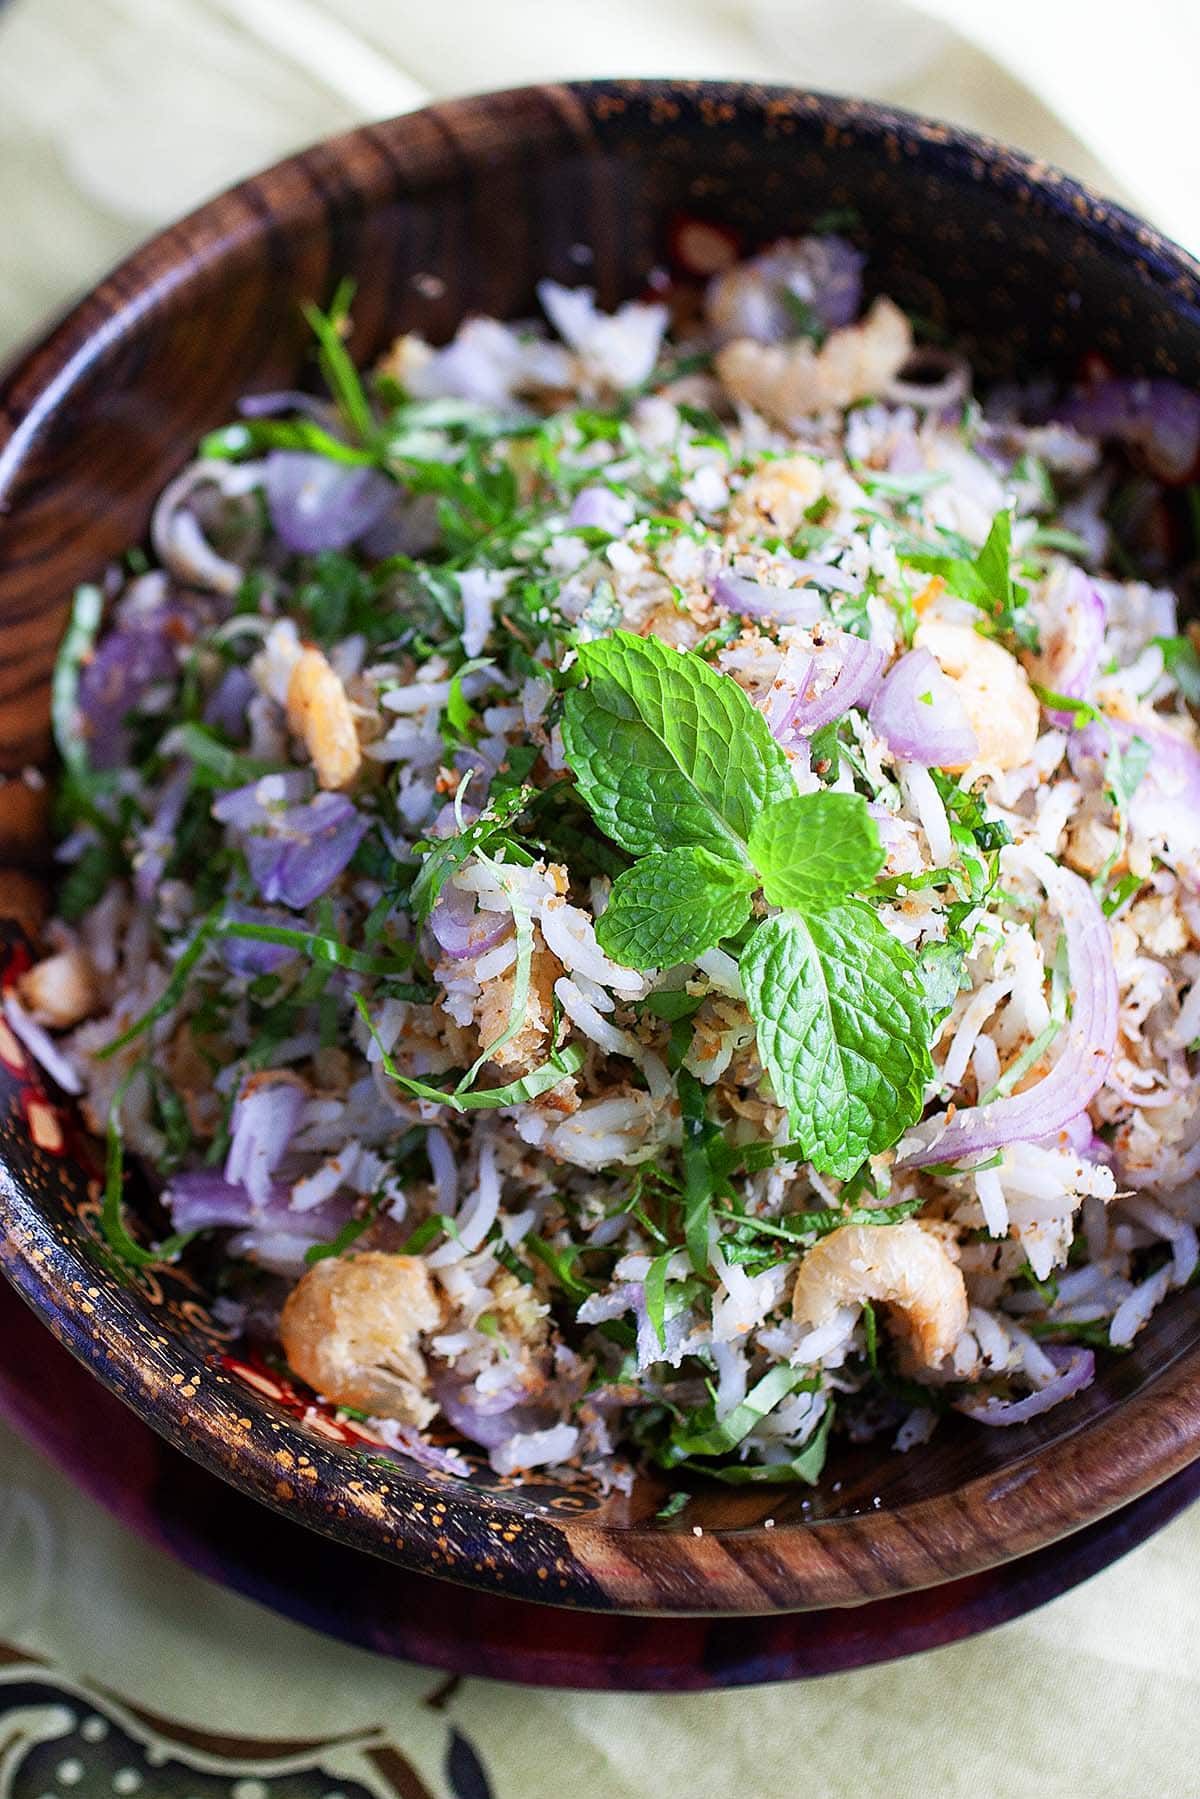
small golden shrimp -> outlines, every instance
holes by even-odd
[[[289,1295],[281,1315],[280,1336],[287,1361],[296,1374],[324,1398],[422,1428],[437,1414],[437,1404],[427,1393],[428,1373],[419,1342],[420,1333],[435,1331],[443,1322],[444,1310],[424,1262],[416,1257],[372,1252],[322,1259],[305,1273]]]
[[[714,367],[730,397],[751,407],[771,421],[790,429],[807,416],[881,393],[912,353],[911,329],[905,315],[888,300],[880,298],[861,322],[832,333],[818,351],[807,338],[770,346],[743,337],[727,344],[717,353]]]
[[[1038,735],[1040,706],[1023,668],[1005,648],[970,627],[933,619],[920,624],[914,636],[914,647],[928,649],[956,690],[978,739],[978,760],[1004,770],[1020,767],[1031,759]]]
[[[894,1308],[920,1362],[934,1369],[949,1355],[967,1322],[968,1305],[962,1273],[938,1238],[911,1218],[895,1225],[842,1226],[817,1243],[800,1264],[793,1295],[793,1315],[797,1321],[815,1328],[827,1323],[840,1306],[877,1302]]]
[[[357,776],[362,759],[353,710],[344,685],[324,655],[311,645],[300,650],[287,684],[286,713],[289,727],[303,740],[314,767],[319,785],[328,791],[348,788]]]
[[[33,965],[17,982],[17,994],[22,1004],[39,1024],[55,1029],[66,1029],[85,1019],[97,1004],[95,976],[89,958],[80,948],[69,946]]]

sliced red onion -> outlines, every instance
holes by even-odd
[[[430,929],[443,953],[452,960],[462,960],[481,955],[499,943],[511,928],[511,917],[504,913],[487,914],[479,912],[473,895],[464,892],[451,882],[445,886],[429,918]]]
[[[296,1130],[306,1097],[304,1086],[289,1076],[255,1076],[244,1082],[232,1109],[230,1144],[223,1175],[228,1183],[245,1186],[254,1207],[266,1206],[272,1190],[272,1176]]]
[[[782,741],[787,731],[807,737],[852,709],[869,703],[875,693],[886,662],[886,653],[851,633],[838,632],[832,635],[828,647],[840,659],[833,683],[822,693],[810,699],[802,689],[786,722],[774,734]]]
[[[864,585],[862,578],[838,567],[810,558],[800,558],[787,555],[785,559],[787,568],[798,578],[827,591],[854,594],[860,593]]]
[[[1053,415],[1088,436],[1123,443],[1141,452],[1154,475],[1167,482],[1183,482],[1194,476],[1200,452],[1200,396],[1168,378],[1136,379],[1106,378],[1076,389],[1053,409]]]
[[[1012,846],[1000,852],[1004,870],[1023,867],[1035,875],[1060,915],[1066,938],[1069,983],[1073,998],[1073,1012],[1062,1033],[1062,1051],[1048,1074],[1026,1091],[985,1104],[940,1115],[917,1127],[906,1140],[908,1147],[897,1163],[900,1169],[953,1162],[1018,1141],[1039,1141],[1064,1128],[1087,1106],[1107,1076],[1115,1045],[1118,1008],[1117,984],[1109,926],[1089,883],[1028,845]]]
[[[171,1177],[161,1197],[177,1231],[223,1228],[293,1237],[300,1247],[331,1240],[354,1212],[354,1196],[341,1195],[302,1214],[289,1209],[287,1186],[272,1182],[265,1188],[262,1200],[256,1204],[243,1184],[229,1181],[214,1170],[183,1171]]]
[[[297,951],[286,945],[272,942],[230,937],[219,939],[216,947],[226,967],[235,975],[249,977],[274,972],[295,958]],[[257,925],[289,927],[293,922],[288,914],[248,906],[235,902],[226,902],[225,917],[228,922]]]
[[[321,792],[304,806],[288,808],[265,835],[247,837],[244,847],[249,870],[264,900],[301,911],[323,894],[344,871],[369,828],[369,822],[343,794]]]
[[[770,618],[790,624],[811,625],[824,617],[826,609],[820,593],[812,587],[785,588],[758,582],[749,578],[723,572],[716,576],[712,590],[715,601],[732,613],[757,618]]]
[[[1113,742],[1123,753],[1136,737],[1146,743],[1153,754],[1130,803],[1130,825],[1143,836],[1161,839],[1168,850],[1188,865],[1179,870],[1195,881],[1200,864],[1200,752],[1173,731],[1137,721],[1108,718],[1073,734],[1068,742],[1068,757],[1074,773],[1098,779]]]
[[[628,526],[634,514],[629,502],[605,486],[593,485],[581,489],[575,497],[566,521],[571,528],[595,528],[619,536]]]
[[[258,689],[247,670],[239,666],[231,666],[225,673],[206,701],[203,716],[204,723],[222,731],[235,743],[245,738],[247,728],[247,708]]]
[[[473,1382],[460,1378],[448,1370],[433,1380],[433,1392],[446,1419],[465,1439],[489,1450],[497,1448],[514,1435],[544,1428],[555,1420],[553,1409],[524,1402],[520,1392],[501,1392],[483,1400],[474,1390]]]
[[[302,554],[344,549],[376,526],[397,499],[396,484],[379,470],[337,463],[324,456],[294,451],[271,451],[263,464],[263,486],[273,527],[287,548]]]
[[[4,1015],[13,1033],[32,1057],[65,1093],[76,1095],[83,1091],[84,1084],[79,1073],[45,1028],[26,1012],[13,991],[4,994],[3,1010]]]
[[[296,414],[309,418],[328,429],[336,425],[337,417],[336,408],[328,401],[299,390],[280,390],[244,396],[238,401],[238,411],[246,418],[260,418]]]
[[[174,646],[167,630],[174,624],[184,624],[190,636],[191,621],[179,612],[163,610],[104,636],[81,672],[77,702],[81,732],[87,741],[90,764],[97,769],[110,769],[127,762],[132,745],[127,720],[155,684],[174,679],[177,665]]]
[[[807,308],[818,323],[831,332],[853,322],[861,306],[863,255],[847,240],[834,234],[784,241],[713,279],[706,297],[706,314],[722,341],[745,337],[767,344],[786,342],[797,337],[802,321],[801,308]]]
[[[250,1224],[255,1214],[248,1191],[240,1183],[231,1183],[215,1171],[203,1170],[176,1174],[170,1180],[162,1196],[176,1230],[187,1231],[219,1227],[243,1227]],[[270,1192],[268,1203],[273,1210],[282,1211],[286,1206],[286,1188],[274,1187]]]
[[[956,1408],[975,1421],[990,1426],[1008,1426],[1022,1424],[1044,1413],[1091,1384],[1095,1376],[1095,1356],[1089,1348],[1067,1350],[1068,1358],[1053,1378],[1042,1387],[1019,1400],[1003,1400],[993,1396],[982,1399],[965,1399],[957,1402]],[[1045,1352],[1057,1361],[1064,1352],[1052,1345]]]
[[[963,767],[978,755],[978,739],[958,694],[928,650],[918,648],[902,656],[883,681],[870,705],[867,718],[874,733],[883,738],[897,757],[931,767]]]
[[[151,822],[141,834],[134,884],[138,899],[147,902],[153,899],[174,845],[174,838],[191,785],[192,772],[189,766],[176,771],[163,786]]]
[[[239,830],[248,830],[269,825],[284,815],[284,808],[306,799],[311,795],[313,783],[311,774],[303,770],[290,770],[285,773],[268,775],[238,788],[218,793],[211,807],[212,816],[219,822]]]
[[[1087,695],[1099,665],[1107,621],[1107,605],[1098,588],[1080,569],[1072,568],[1066,578],[1056,610],[1058,618],[1052,630],[1044,661],[1045,685],[1066,697],[1080,699]],[[1052,710],[1049,715],[1060,726],[1069,727],[1073,721],[1070,713]]]
[[[383,1450],[364,1439],[357,1444],[362,1454],[372,1456],[402,1454],[420,1467],[439,1475],[464,1479],[472,1471],[457,1450],[442,1448],[427,1441],[416,1428],[391,1419],[373,1420],[372,1429],[386,1442]]]

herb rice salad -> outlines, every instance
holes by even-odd
[[[817,1480],[833,1434],[914,1448],[952,1408],[984,1428],[1017,1424],[1072,1398],[1196,1269],[1200,1124],[1191,1069],[1200,1031],[1200,663],[1169,590],[1137,577],[1130,541],[1196,456],[1197,406],[1170,385],[1091,377],[1063,398],[1029,391],[978,404],[961,357],[914,344],[910,320],[885,297],[864,304],[860,253],[828,235],[782,243],[713,277],[699,305],[652,300],[603,313],[588,290],[541,284],[545,324],[469,319],[445,348],[406,335],[365,375],[345,350],[348,294],[310,317],[327,392],[255,395],[161,494],[147,552],[78,593],[54,683],[62,881],[41,957],[6,996],[6,1022],[108,1143],[103,1229],[124,1262],[195,1256],[226,1323],[393,1448],[453,1475],[464,1438],[502,1475],[580,1469],[622,1488],[640,1461],[732,1482]],[[123,1186],[135,1161],[151,1173],[152,1196]]]

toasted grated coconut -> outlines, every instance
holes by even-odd
[[[820,1390],[785,1392],[729,1452],[760,1470],[792,1462],[836,1403],[838,1434],[892,1433],[898,1408],[875,1380],[868,1346],[889,1364],[900,1324],[890,1292],[840,1305],[814,1330],[791,1315],[798,1274],[846,1207],[915,1209],[968,1320],[933,1368],[901,1349],[900,1373],[942,1387],[983,1380],[1016,1398],[1049,1386],[1057,1368],[1041,1337],[1101,1324],[1121,1346],[1200,1264],[1200,1128],[1190,1047],[1200,1038],[1200,832],[1189,796],[1200,737],[1172,668],[1178,604],[1167,589],[1081,570],[1044,543],[1047,525],[1079,531],[1103,565],[1112,474],[1099,446],[1069,426],[949,403],[970,390],[959,358],[936,405],[899,374],[909,328],[886,300],[861,321],[839,312],[822,347],[753,323],[792,317],[778,281],[819,313],[828,252],[807,240],[730,273],[735,331],[713,325],[718,367],[652,384],[668,311],[636,302],[606,316],[590,291],[543,283],[539,296],[556,334],[472,318],[443,349],[402,338],[387,366],[417,407],[400,415],[415,458],[446,467],[448,491],[478,456],[522,509],[441,559],[438,519],[457,505],[425,494],[345,554],[372,570],[384,556],[389,639],[357,595],[342,633],[326,626],[256,511],[261,464],[196,463],[165,491],[154,524],[164,570],[108,586],[114,629],[88,664],[158,757],[113,770],[138,879],[117,877],[51,949],[77,944],[95,975],[94,1013],[57,1038],[6,995],[7,1027],[48,1073],[81,1086],[86,1118],[100,1130],[127,1074],[118,1120],[127,1146],[153,1166],[175,1152],[163,1094],[182,1096],[193,1176],[230,1131],[226,1174],[255,1195],[252,1225],[224,1239],[226,1252],[296,1282],[320,1224],[344,1216],[365,1226],[349,1255],[405,1256],[430,1289],[429,1376],[483,1433],[496,1472],[581,1467],[605,1489],[626,1490],[633,1475],[619,1453],[663,1417],[698,1431],[730,1418],[767,1373],[789,1363]],[[963,1112],[1036,1087],[1070,1043],[1058,915],[1027,871],[1046,855],[1103,892],[1117,988],[1117,1046],[1100,1092],[1059,1130],[942,1168],[907,1169],[885,1148],[853,1187],[796,1159],[795,1124],[774,1100],[730,939],[669,970],[623,969],[596,935],[627,857],[587,816],[560,723],[578,649],[618,627],[704,654],[779,733],[795,793],[861,794],[877,829],[892,890],[856,896],[927,974],[943,945],[964,953],[940,986],[927,1105]],[[793,728],[797,703],[829,699],[847,642],[859,636],[891,664],[915,641],[967,642],[964,686],[992,740],[969,769],[932,769],[877,734],[860,703],[815,744]],[[364,836],[352,859],[306,907],[246,893],[276,836],[306,837],[290,814],[314,793],[286,719],[293,672],[314,651],[337,679],[364,766],[334,802]],[[137,1042],[105,1061],[95,1053],[158,1001],[201,919],[194,839],[205,808],[233,873],[230,918],[296,926],[309,947],[209,944],[186,990]],[[982,545],[1005,508],[1040,653],[981,609],[911,559],[924,544],[957,556]],[[1072,694],[1154,745],[1151,772],[1117,808],[1107,746],[1047,701],[1033,729],[1027,676],[1054,690],[1061,671]],[[217,744],[201,748],[158,661],[143,692],[123,695],[139,632],[156,634],[169,608],[174,659],[188,665]],[[376,1435],[441,1475],[466,1468],[404,1423],[381,1419]],[[193,750],[220,768],[224,748],[285,772],[198,789]],[[58,850],[66,869],[96,855],[97,823],[79,815]],[[453,870],[430,924],[407,900],[446,855],[435,885]],[[720,597],[728,576],[776,594],[737,614]],[[925,1441],[936,1409],[914,1406],[896,1431],[897,1448]],[[263,581],[258,609],[230,605],[245,572]],[[102,759],[101,693],[82,734]],[[529,812],[506,818],[513,784],[529,788]],[[451,1094],[500,1034],[506,1048]],[[723,1173],[724,1145],[758,1157]],[[484,838],[467,857],[452,842],[464,828]],[[773,1233],[814,1212],[802,1239]]]

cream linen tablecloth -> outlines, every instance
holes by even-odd
[[[1098,0],[933,0],[919,13],[879,0],[365,0],[12,0],[0,13],[0,357],[145,234],[230,181],[320,135],[457,91],[565,75],[659,73],[754,75],[867,92],[943,114],[1016,141],[1132,201],[1190,245],[1200,245],[1200,185],[1193,119],[1200,22],[1193,0],[1145,0],[1135,10]],[[101,1685],[146,1708],[228,1736],[309,1737],[374,1728],[404,1753],[433,1795],[486,1799],[471,1743],[496,1799],[617,1799],[676,1790],[691,1799],[934,1799],[991,1793],[1014,1799],[1174,1799],[1199,1794],[1200,1511],[1195,1511],[1082,1589],[991,1635],[896,1665],[809,1684],[684,1698],[562,1695],[469,1680],[440,1711],[424,1703],[440,1677],[329,1643],[179,1569],[116,1526],[8,1432],[0,1429],[0,1640],[46,1656],[63,1684]],[[6,1776],[9,1712],[0,1713],[0,1792],[92,1795],[91,1775],[68,1757],[45,1790]],[[157,1799],[152,1771],[117,1773],[111,1790]],[[218,1787],[236,1799],[263,1799],[267,1789],[252,1777]]]

